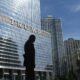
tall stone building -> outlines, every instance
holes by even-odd
[[[78,54],[80,50],[80,40],[76,40],[72,38],[68,38],[70,39],[64,41],[65,49],[65,53],[67,57],[67,65],[68,73],[73,67],[75,69],[76,62],[77,58],[78,60],[79,54]]]

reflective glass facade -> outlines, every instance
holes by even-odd
[[[6,46],[13,46],[15,47],[12,47],[12,49],[16,48],[16,52],[15,49],[14,51],[9,51],[11,52],[15,52],[15,53],[12,54],[16,54],[16,53],[20,56],[18,56],[20,61],[21,61],[21,67],[23,65],[23,61],[24,47],[25,42],[28,38],[31,33],[32,35],[32,32],[28,31],[27,31],[23,29],[18,28],[11,25],[6,24],[2,22],[0,22],[0,39],[1,37],[3,42],[3,40],[13,40],[8,42],[11,43],[11,45],[7,44],[7,42],[5,41],[4,41],[5,43],[5,44],[1,42],[1,45],[5,45],[4,49]],[[50,55],[51,51],[51,44],[50,46],[51,42],[51,41],[49,37],[47,37],[40,35],[35,34],[36,36],[35,48],[36,50],[36,66],[37,70],[38,68],[42,70],[46,69],[47,67],[47,65],[52,65],[52,60],[51,62],[52,57],[51,59],[52,56]],[[13,45],[17,45],[15,46]],[[16,43],[13,43],[14,42]]]
[[[15,18],[15,19],[25,23],[31,26],[38,28],[40,28],[40,2],[41,1],[37,0],[32,1],[34,0],[0,0],[0,13],[4,14],[11,17]]]
[[[41,29],[51,33],[52,38],[51,36],[52,40],[51,38],[52,42],[52,46],[53,50],[52,49],[53,53],[52,51],[53,54],[53,58],[54,70],[54,75],[57,76],[64,74],[63,73],[62,64],[62,62],[63,64],[62,59],[64,55],[64,47],[63,38],[61,26],[61,20],[60,19],[56,19],[50,16],[49,16],[45,18],[42,18],[41,21],[41,26],[42,24]]]
[[[51,37],[50,33],[43,31],[39,28],[41,28],[40,19],[40,1],[38,0],[32,1],[34,0],[0,0],[0,64],[1,68],[8,68],[12,69],[11,68],[15,69],[20,68],[22,70],[24,70],[23,63],[24,46],[26,40],[29,38],[30,34],[34,34],[36,37],[35,46],[36,54],[35,58],[36,66],[35,71],[52,72],[52,54],[51,41]]]

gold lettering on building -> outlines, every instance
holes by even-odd
[[[27,25],[27,24],[22,23],[10,18],[9,17],[0,15],[0,22],[3,22],[9,24],[13,26],[15,26],[19,28],[22,28],[33,33],[41,35],[48,37],[50,36],[50,33],[46,32],[47,31],[37,29]]]

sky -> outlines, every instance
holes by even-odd
[[[40,0],[41,2],[41,16],[44,17],[48,17],[46,16],[50,15],[54,17],[62,19],[61,20],[62,26],[63,36],[64,40],[69,38],[80,39],[80,0]]]

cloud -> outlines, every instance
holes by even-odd
[[[76,4],[76,5],[71,6],[71,11],[76,13],[79,12],[80,12],[80,4]]]

